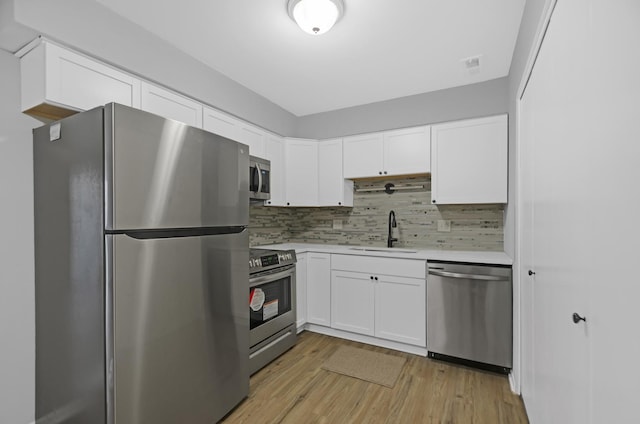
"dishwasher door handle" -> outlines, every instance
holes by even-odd
[[[445,271],[438,271],[429,269],[428,274],[439,276],[451,278],[464,279],[481,280],[486,281],[509,281],[509,278],[502,277],[498,276],[480,275],[473,274],[457,273]]]

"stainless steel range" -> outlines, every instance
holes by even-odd
[[[249,367],[250,373],[254,373],[293,346],[296,342],[296,302],[295,250],[281,250],[251,249],[249,263],[250,274],[249,292],[250,332]]]

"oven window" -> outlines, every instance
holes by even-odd
[[[270,191],[270,171],[268,170],[261,170],[262,178],[262,185],[260,188],[260,192],[265,193],[269,193]]]
[[[287,277],[275,281],[266,283],[250,288],[249,298],[250,308],[250,329],[253,329],[279,316],[291,311],[291,277]]]

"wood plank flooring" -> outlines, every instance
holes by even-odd
[[[529,423],[520,397],[511,392],[506,377],[422,357],[304,331],[300,335],[296,346],[251,377],[249,397],[224,419],[223,423],[242,423],[261,424],[280,423],[287,424],[328,423],[396,423],[507,424]],[[408,359],[398,380],[392,389],[321,369],[322,364],[342,344],[404,357]]]

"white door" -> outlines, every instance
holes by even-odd
[[[271,198],[265,202],[266,205],[275,206],[281,206],[285,205],[286,192],[285,179],[284,139],[280,137],[271,135],[267,135],[265,139],[265,158],[270,161],[270,182]]]
[[[235,141],[238,141],[240,134],[240,121],[226,114],[214,109],[207,107],[203,107],[203,129],[210,132],[217,134]]]
[[[342,174],[343,153],[342,150],[343,146],[342,139],[334,139],[330,140],[324,140],[318,143],[318,206],[342,206],[344,202],[344,180]]]
[[[299,330],[306,323],[307,319],[307,253],[296,254],[296,326]]]
[[[371,336],[374,336],[374,322],[375,324],[374,311],[375,281],[373,275],[363,273],[344,271],[332,271],[331,276],[331,327],[338,329]]]
[[[640,77],[640,3],[636,0],[592,0],[587,2],[577,2],[581,14],[588,13],[591,24],[587,50],[582,52],[585,63],[581,70],[589,72],[590,80],[583,87],[592,98],[586,117],[575,116],[575,125],[587,125],[589,145],[587,159],[582,153],[580,159],[590,165],[591,170],[597,169],[597,177],[590,173],[588,188],[591,194],[588,213],[585,219],[589,224],[582,240],[591,252],[591,258],[584,273],[591,282],[591,303],[587,317],[592,339],[592,394],[592,423],[639,422],[638,401],[640,393],[640,339],[638,327],[638,300],[640,296],[640,284],[637,276],[640,233],[640,191],[637,186],[640,179]]]
[[[373,177],[383,175],[383,137],[382,133],[369,134],[347,137],[343,138],[343,172],[344,178],[350,179],[350,178]]]
[[[420,127],[409,128],[392,131],[388,131],[384,133],[384,167],[383,174],[394,175],[401,175],[425,173],[430,172],[431,166],[431,159],[430,126],[422,126]]]
[[[287,206],[317,206],[318,202],[318,142],[314,140],[286,139],[285,144],[285,153],[286,179],[285,183],[286,203]]]
[[[588,126],[584,124],[588,94],[587,80],[581,77],[585,65],[588,15],[584,0],[560,0],[557,5],[521,105],[522,139],[521,159],[523,184],[522,213],[524,227],[521,240],[523,263],[521,275],[523,287],[523,373],[523,395],[531,423],[590,423],[590,350],[589,329],[591,316],[588,309],[590,275],[586,272],[593,257],[593,247],[588,211],[594,201],[593,193],[587,182],[592,178],[594,168],[587,158],[588,147],[583,143],[588,137]],[[587,322],[574,323],[572,313],[587,317]],[[536,273],[528,277],[529,269]]]
[[[141,109],[169,119],[173,119],[195,127],[202,128],[203,110],[202,105],[190,99],[168,90],[143,81],[141,84]]]
[[[307,258],[307,321],[310,323],[330,327],[331,323],[331,268],[330,254],[322,253],[308,253]]]
[[[375,336],[378,337],[419,346],[426,347],[426,281],[422,279],[380,275],[379,279],[375,281]]]

